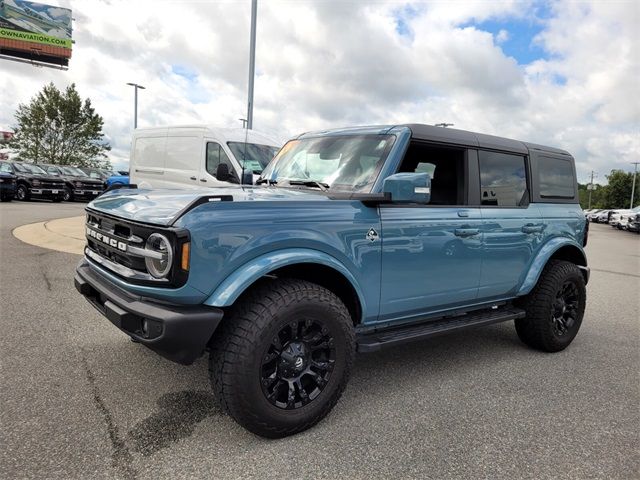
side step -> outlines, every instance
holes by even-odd
[[[418,325],[414,324],[402,327],[394,327],[379,331],[363,333],[357,335],[358,352],[373,352],[385,347],[398,345],[409,342],[420,340],[446,333],[522,318],[526,315],[524,310],[510,306],[497,309],[483,310],[457,316],[426,321]]]

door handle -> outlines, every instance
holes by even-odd
[[[206,182],[207,180],[203,178],[201,178],[200,181],[202,182]]]
[[[538,233],[542,232],[544,228],[544,226],[540,224],[526,224],[521,228],[521,232],[529,234]]]
[[[479,229],[475,228],[458,228],[454,230],[455,235],[461,237],[468,237],[473,236],[479,234]]]
[[[190,176],[190,180],[194,180],[194,182],[197,178],[194,176],[192,176],[191,178]]]

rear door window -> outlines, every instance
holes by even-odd
[[[478,151],[479,160],[480,178],[481,187],[480,192],[482,206],[515,207],[528,204],[528,197],[525,160],[524,156],[486,151]]]

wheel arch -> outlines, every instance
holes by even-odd
[[[223,281],[207,299],[203,304],[219,307],[228,307],[234,304],[239,297],[262,279],[276,277],[301,279],[323,286],[338,296],[346,306],[355,324],[360,323],[366,310],[364,297],[353,274],[340,262],[332,256],[320,251],[300,249],[289,249],[267,254],[252,260],[237,269]]]
[[[524,281],[518,291],[517,296],[527,295],[537,283],[542,272],[547,264],[551,260],[564,260],[572,263],[580,267],[582,273],[586,284],[589,279],[589,270],[587,264],[587,259],[583,249],[579,244],[572,240],[564,238],[555,238],[543,246],[531,264]]]

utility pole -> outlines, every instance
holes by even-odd
[[[589,184],[588,187],[589,192],[588,209],[591,209],[591,200],[592,190],[595,188],[593,182],[594,176],[597,176],[597,173],[596,175],[592,169],[591,174],[591,179]]]
[[[127,85],[135,87],[134,88],[134,129],[138,128],[137,127],[137,117],[138,107],[137,109],[138,101],[138,89],[145,89],[145,87],[141,85],[134,83],[127,83]]]
[[[635,186],[637,170],[638,165],[640,162],[630,162],[635,165],[634,166],[634,172],[631,197],[630,209],[633,209],[634,200]]]
[[[242,122],[242,128],[245,129],[247,124],[247,119],[241,118],[237,119]]]
[[[252,129],[253,121],[253,108],[254,88],[255,66],[255,55],[256,33],[257,0],[252,0],[251,13],[251,27],[250,40],[249,71],[248,94],[247,129]]]

